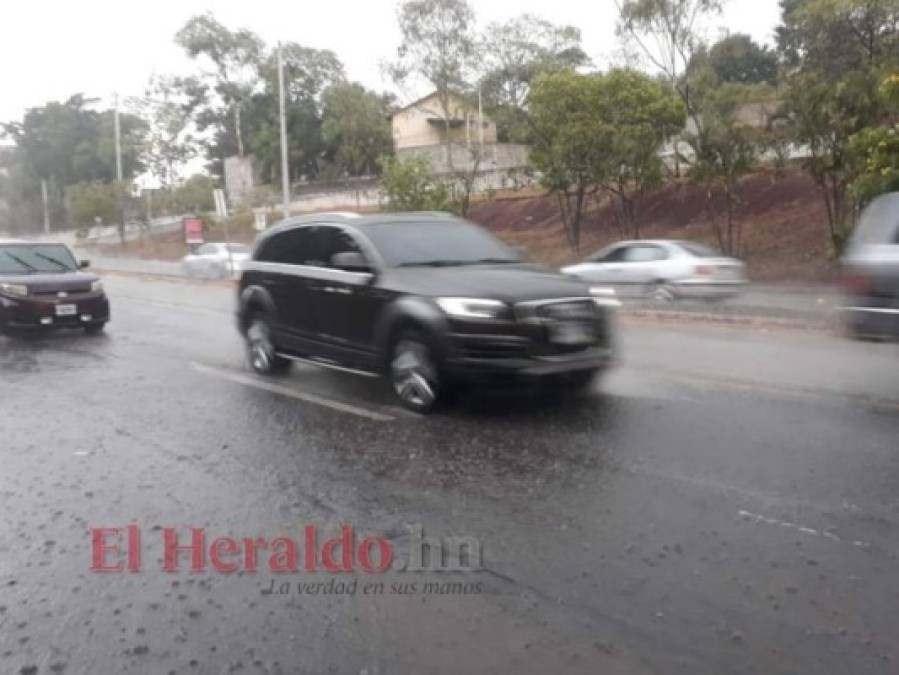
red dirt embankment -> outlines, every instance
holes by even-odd
[[[830,253],[826,215],[821,195],[809,177],[801,171],[791,170],[780,176],[770,173],[759,173],[746,177],[740,184],[740,203],[736,210],[736,220],[743,228],[742,258],[748,263],[750,277],[756,281],[818,281],[827,278],[835,267]],[[470,219],[486,226],[510,244],[526,248],[534,261],[557,265],[575,261],[612,242],[629,237],[619,231],[612,205],[608,202],[591,204],[583,224],[580,251],[572,251],[567,244],[556,197],[545,195],[475,202],[469,214]],[[705,193],[683,180],[672,182],[645,199],[640,220],[642,238],[673,238],[700,241],[718,248],[717,236],[707,214]],[[176,232],[140,243],[100,246],[100,253],[159,259],[178,259],[187,252],[182,235]],[[248,218],[232,223],[230,235],[233,241],[251,242],[255,235]],[[206,233],[207,241],[223,241],[220,227]]]
[[[810,178],[803,172],[792,170],[780,176],[770,173],[759,173],[744,178],[740,185],[740,202],[735,213],[735,222],[743,227],[742,257],[748,264],[750,277],[757,281],[817,281],[828,277],[835,267],[830,253],[827,220],[822,197]],[[475,204],[468,217],[486,226],[509,243],[526,248],[535,260],[553,264],[561,264],[577,260],[608,244],[626,237],[619,230],[612,206],[609,202],[592,204],[583,222],[580,251],[573,252],[567,244],[556,197],[543,196],[529,198],[497,200]],[[717,238],[707,212],[705,193],[685,181],[668,185],[646,198],[642,208],[640,233],[642,238],[673,238],[700,241],[718,248]]]

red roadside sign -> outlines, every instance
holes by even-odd
[[[185,238],[185,242],[188,244],[200,244],[204,243],[203,230],[203,223],[201,219],[194,217],[187,217],[183,219],[183,226]]]

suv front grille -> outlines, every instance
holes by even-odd
[[[459,335],[459,339],[462,352],[469,358],[484,359],[501,359],[522,358],[528,355],[528,343],[527,339],[505,336],[477,335]]]
[[[516,306],[516,315],[522,324],[530,327],[532,338],[532,355],[537,356],[551,356],[577,353],[607,343],[604,313],[598,309],[592,298],[571,298],[522,303]]]
[[[548,302],[544,304],[540,304],[536,306],[536,314],[539,318],[555,321],[592,321],[596,318],[595,303],[591,300],[568,300],[556,302]]]

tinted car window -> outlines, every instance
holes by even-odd
[[[196,254],[201,256],[206,255],[212,255],[216,253],[218,249],[216,245],[212,244],[206,244],[198,247]]]
[[[388,266],[410,266],[426,264],[476,264],[480,262],[520,262],[521,258],[515,251],[498,240],[481,227],[461,221],[448,219],[444,221],[402,222],[381,223],[368,226],[365,232]]]
[[[315,226],[302,227],[277,234],[272,237],[263,244],[257,256],[259,261],[287,264],[317,266],[324,266],[324,244],[322,228]]]
[[[67,247],[55,244],[25,245],[0,245],[0,274],[26,274],[39,272],[44,273],[57,273],[74,271],[77,267],[75,260]]]
[[[322,227],[323,257],[329,267],[334,255],[345,252],[361,252],[361,249],[353,237],[343,229],[334,227]]]

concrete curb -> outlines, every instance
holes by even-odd
[[[654,310],[624,307],[619,310],[620,317],[625,320],[679,323],[699,323],[722,326],[821,332],[834,333],[839,331],[839,323],[836,316],[826,315],[798,318],[789,318],[766,315],[730,313],[726,314],[717,314],[672,310]]]

